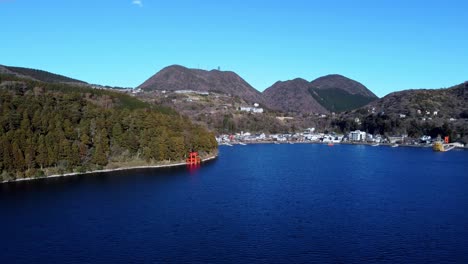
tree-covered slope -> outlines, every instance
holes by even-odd
[[[360,94],[351,94],[344,90],[336,88],[320,89],[310,87],[309,91],[313,98],[323,106],[323,107],[332,112],[341,112],[359,108],[375,100],[375,98],[368,97]]]
[[[309,113],[343,112],[359,108],[379,98],[362,84],[356,81],[340,75],[333,74],[321,77],[309,82],[303,79],[299,78],[293,80],[282,82],[278,82],[264,91],[263,94],[267,101],[270,108],[288,112]]]
[[[310,86],[309,82],[300,78],[296,78],[296,79],[283,82],[279,81],[264,91],[263,94],[271,108],[285,112],[308,113],[327,113],[327,109],[322,106],[323,105],[310,95],[308,90]]]
[[[438,112],[436,116],[445,116],[449,118],[466,118],[468,111],[468,82],[467,82],[444,89],[417,89],[394,92],[374,102],[366,107],[367,108],[373,107],[377,112],[384,112],[388,114],[405,114],[409,116],[422,117],[427,111],[432,115],[434,111]]]
[[[205,154],[209,154],[215,151],[217,146],[214,135],[202,128],[193,124],[186,118],[169,109],[153,107],[136,99],[124,94],[62,84],[52,84],[22,79],[9,75],[0,75],[0,180],[11,180],[24,177],[38,177],[46,175],[69,172],[81,172],[91,170],[126,166],[155,164],[164,161],[178,161],[183,160],[187,152],[193,149]]]
[[[83,84],[87,84],[86,82],[68,77],[61,75],[41,70],[20,67],[4,66],[0,65],[0,73],[11,74],[21,77],[25,77],[40,81],[51,83],[68,83]]]

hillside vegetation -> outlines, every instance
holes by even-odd
[[[428,135],[434,138],[438,136],[449,136],[451,141],[457,141],[468,144],[468,82],[466,82],[446,89],[439,89],[429,90],[425,89],[400,91],[392,93],[359,109],[345,113],[335,120],[333,120],[331,126],[339,131],[348,132],[352,130],[359,129],[373,134],[390,135],[407,135],[411,137],[417,138],[423,135]]]
[[[20,77],[27,77],[36,80],[44,82],[53,83],[70,83],[83,84],[87,84],[86,82],[64,76],[41,70],[21,67],[3,66],[0,65],[0,68],[3,68],[4,73],[7,73],[17,75]],[[0,69],[0,73],[3,71]]]
[[[235,96],[251,103],[258,103],[263,104],[263,98],[261,93],[256,90],[242,78],[234,72],[228,71],[213,70],[209,71],[197,69],[191,69],[177,65],[172,65],[161,70],[140,85],[138,88],[147,91],[164,91],[191,90],[201,92],[213,92]]]
[[[332,74],[321,77],[309,82],[301,78],[297,78],[293,80],[281,82],[277,82],[272,86],[266,89],[263,93],[268,103],[271,108],[285,112],[303,113],[326,113],[333,112],[337,113],[356,109],[378,99],[376,95],[359,82],[337,74]]]
[[[62,84],[53,84],[23,79],[9,75],[0,75],[0,180],[11,180],[24,177],[39,177],[46,175],[69,172],[82,172],[95,169],[121,167],[134,164],[143,165],[154,164],[165,161],[181,161],[189,150],[196,150],[208,155],[216,150],[217,144],[213,135],[201,127],[194,125],[186,118],[167,108],[155,107],[124,94]]]
[[[405,114],[408,116],[423,117],[427,111],[432,115],[436,111],[438,117],[442,116],[450,118],[464,118],[468,112],[468,82],[467,82],[444,89],[422,89],[401,91],[392,93],[372,103],[367,107],[373,107],[377,111],[389,114]],[[419,109],[421,113],[417,113]]]
[[[313,98],[329,111],[332,112],[341,112],[356,109],[365,105],[375,100],[375,98],[364,96],[360,94],[351,94],[341,89],[335,88],[323,89],[319,89],[311,87],[309,91]]]

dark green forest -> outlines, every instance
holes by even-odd
[[[216,152],[217,145],[214,135],[203,128],[193,124],[185,117],[168,108],[153,106],[122,93],[61,84],[53,84],[21,79],[8,75],[0,75],[0,182],[26,177],[41,177],[47,175],[71,172],[82,172],[99,169],[136,165],[144,165],[183,160],[190,150],[198,150],[203,156]]]
[[[341,89],[336,88],[324,89],[309,88],[309,92],[314,98],[318,102],[324,107],[331,112],[340,112],[347,111],[361,107],[371,102],[376,99],[363,96],[359,94],[351,94]]]
[[[3,66],[7,69],[13,72],[21,75],[28,76],[37,80],[45,82],[54,83],[62,82],[81,83],[86,84],[85,82],[75,79],[60,75],[41,70],[26,68],[21,67]]]

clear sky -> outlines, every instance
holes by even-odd
[[[468,80],[468,1],[440,0],[436,1],[364,0],[335,1],[295,0],[170,0],[0,0],[0,64],[42,69],[94,83],[135,87],[165,66],[178,64],[193,68],[230,70],[236,72],[258,90],[262,91],[278,80],[286,80],[300,77],[309,80],[328,74],[338,73],[359,81],[380,96],[399,90],[414,88],[438,88],[451,86]]]

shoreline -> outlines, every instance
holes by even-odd
[[[156,165],[144,165],[140,166],[124,167],[112,169],[106,169],[90,171],[82,172],[76,172],[60,174],[56,174],[42,177],[32,178],[31,177],[27,178],[22,178],[9,181],[4,181],[0,182],[0,184],[9,183],[14,183],[28,181],[40,180],[45,179],[76,176],[82,175],[98,173],[102,173],[118,171],[132,170],[139,169],[148,169],[161,168],[180,167],[186,165],[186,162],[178,162],[180,163],[175,163]],[[214,154],[216,155],[209,156],[200,162],[203,163],[216,159],[218,156],[218,154]]]
[[[239,143],[242,143],[246,145],[265,144],[277,144],[281,145],[292,144],[309,144],[326,145],[330,143],[326,142],[318,142],[296,141],[289,142],[289,141],[284,142],[272,141],[254,141],[250,142],[246,141],[248,142],[234,142],[228,143],[233,146],[242,145]],[[376,143],[358,142],[330,142],[334,145],[364,145],[371,146],[375,144]],[[427,148],[432,148],[432,145],[418,145],[402,144],[398,144],[398,147],[404,147]],[[394,144],[386,143],[379,143],[378,147],[379,146],[383,146],[390,147]],[[468,145],[464,147],[457,147],[454,149],[463,150],[468,150]],[[224,143],[218,143],[219,146],[230,146]]]

